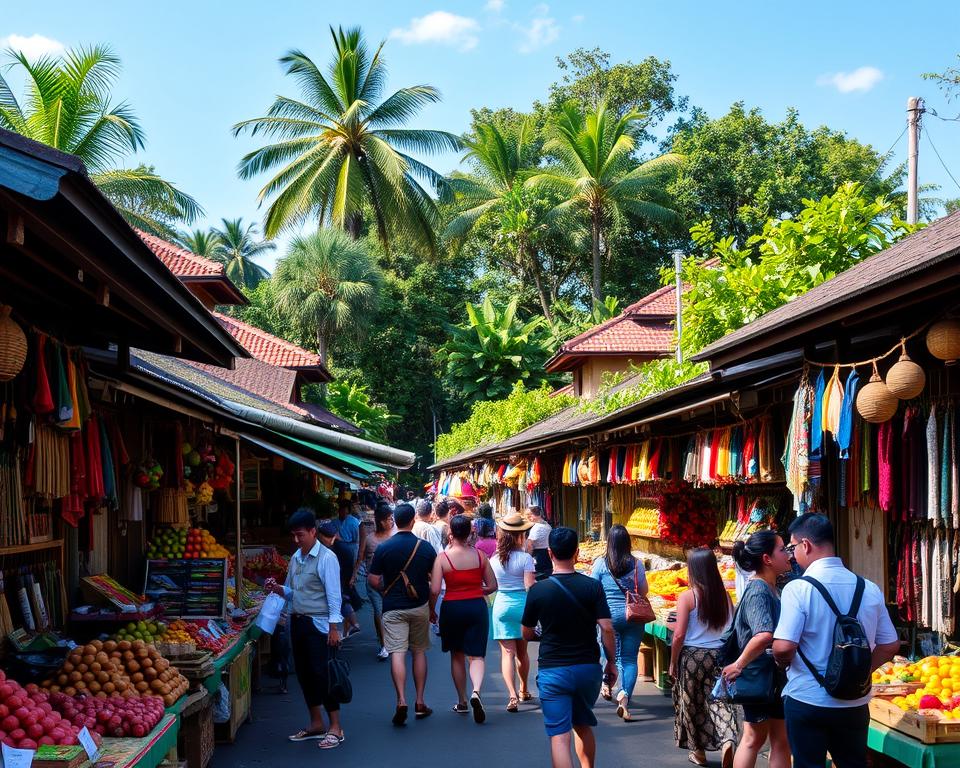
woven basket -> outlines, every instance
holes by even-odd
[[[960,358],[960,321],[949,319],[939,321],[931,326],[927,332],[926,341],[928,349],[933,356],[939,359],[952,362]]]
[[[894,396],[901,400],[910,400],[920,395],[924,388],[926,379],[924,371],[918,364],[914,363],[904,351],[901,355],[898,362],[891,367],[886,376],[885,382],[888,389]]]
[[[868,422],[877,424],[889,421],[897,411],[899,400],[890,391],[881,379],[874,364],[874,370],[869,383],[858,392],[856,399],[857,410],[863,419]]]
[[[155,519],[156,523],[178,526],[184,526],[189,525],[189,517],[186,493],[183,489],[171,488],[164,488],[159,491],[156,504]]]
[[[0,306],[0,381],[9,381],[19,374],[23,367],[27,354],[28,347],[26,337],[21,327],[10,317],[11,306]]]

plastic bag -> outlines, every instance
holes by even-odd
[[[227,689],[226,685],[221,683],[213,699],[212,707],[213,707],[212,715],[214,723],[224,723],[230,721],[231,710],[229,690]]]
[[[736,694],[736,681],[727,681],[725,677],[721,674],[714,685],[710,695],[710,700],[721,702],[730,702]]]
[[[265,599],[257,616],[255,623],[262,631],[268,634],[273,634],[286,602],[277,594],[271,593]]]

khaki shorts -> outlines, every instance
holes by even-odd
[[[417,652],[428,650],[431,645],[430,634],[429,605],[425,604],[416,608],[391,610],[384,613],[382,617],[382,626],[384,638],[384,648],[389,653],[403,653],[409,650]]]

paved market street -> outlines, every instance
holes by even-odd
[[[294,677],[290,678],[288,695],[272,693],[277,681],[264,677],[264,690],[253,698],[253,723],[242,727],[234,745],[217,745],[211,768],[257,768],[314,759],[319,762],[399,768],[430,765],[464,768],[481,768],[495,761],[528,768],[549,765],[548,746],[536,700],[516,714],[505,713],[506,692],[499,674],[499,650],[491,640],[484,697],[488,715],[486,724],[478,726],[468,717],[458,716],[449,711],[456,698],[449,674],[448,657],[440,652],[438,640],[430,651],[427,702],[434,710],[434,715],[425,721],[410,720],[404,729],[394,728],[389,721],[393,713],[394,695],[387,663],[378,663],[374,657],[376,648],[369,611],[363,610],[363,633],[347,642],[345,655],[351,660],[355,700],[344,709],[345,743],[338,749],[321,753],[315,742],[289,743],[286,736],[305,724],[305,709]],[[686,753],[673,745],[673,719],[671,702],[650,683],[638,687],[633,713],[638,721],[626,725],[616,717],[614,705],[601,701],[596,710],[599,719],[597,768],[634,768],[639,765],[687,767]],[[710,765],[719,765],[719,753],[713,753]]]

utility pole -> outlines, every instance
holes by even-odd
[[[918,97],[909,97],[907,103],[908,149],[907,213],[907,223],[916,224],[918,220],[918,151],[920,127],[920,121],[923,110],[922,99]]]
[[[677,363],[683,363],[683,357],[681,345],[682,329],[682,295],[683,291],[682,280],[682,271],[681,267],[683,254],[680,250],[675,250],[673,254],[675,270],[675,282],[676,316],[675,324],[676,332],[676,359]]]

